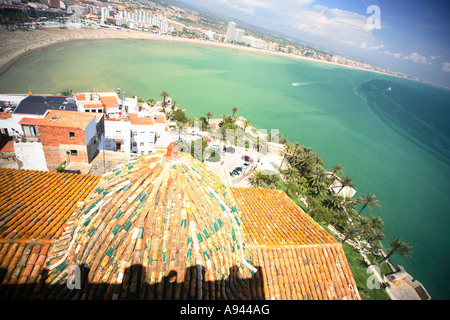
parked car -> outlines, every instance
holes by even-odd
[[[252,163],[253,161],[249,156],[245,155],[243,156],[242,157],[242,158],[245,162]]]
[[[242,166],[242,170],[243,168],[244,170],[248,168],[250,164],[249,162],[245,162]]]

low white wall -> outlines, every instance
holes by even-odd
[[[16,157],[22,164],[21,169],[36,170],[49,171],[46,165],[46,161],[43,149],[42,143],[38,142],[15,142],[14,146]]]

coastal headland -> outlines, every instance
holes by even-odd
[[[226,43],[164,35],[158,35],[153,33],[130,30],[98,29],[72,29],[49,28],[45,29],[31,30],[23,31],[25,30],[4,31],[0,33],[0,43],[3,43],[0,47],[0,75],[5,72],[16,62],[26,55],[34,51],[57,43],[78,40],[122,39],[140,39],[190,43],[203,45],[207,45],[264,54],[276,55],[305,60],[309,61],[350,68],[374,72],[386,74],[378,71],[365,69],[354,66],[344,65],[337,63],[291,54],[276,51],[272,51],[230,44]]]

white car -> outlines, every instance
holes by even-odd
[[[245,162],[242,166],[243,171],[244,170],[248,168],[250,164],[249,162]]]

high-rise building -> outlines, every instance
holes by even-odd
[[[235,41],[236,31],[236,23],[232,22],[229,22],[226,37],[226,41],[228,42]]]
[[[234,41],[241,42],[243,41],[244,33],[244,31],[240,29],[236,29],[235,32],[235,37]]]

